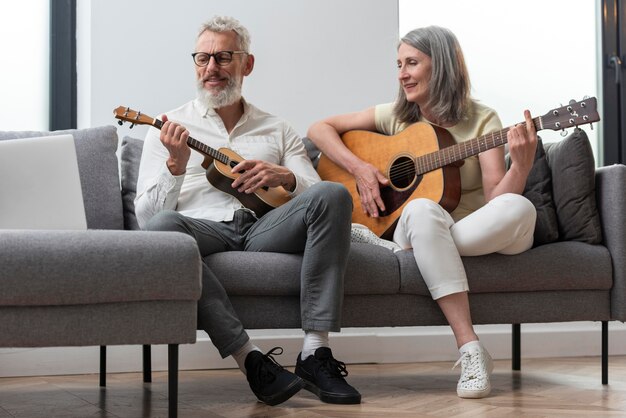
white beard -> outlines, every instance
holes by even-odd
[[[202,80],[198,80],[197,85],[197,98],[211,108],[218,109],[232,104],[241,99],[241,85],[235,82],[233,78],[230,78],[226,87],[223,89],[215,93],[205,89]]]

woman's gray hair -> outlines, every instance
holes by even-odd
[[[248,53],[250,52],[250,44],[251,40],[249,31],[236,19],[228,16],[214,16],[213,18],[202,25],[198,34],[198,39],[205,31],[218,32],[227,32],[232,30],[237,34],[239,42],[239,49]]]
[[[413,30],[402,37],[399,46],[404,43],[417,49],[431,58],[432,62],[432,71],[429,86],[429,101],[428,106],[432,114],[439,123],[455,124],[467,116],[470,100],[470,93],[471,87],[468,73],[462,51],[455,35],[448,29],[436,26],[430,26]],[[394,113],[399,120],[406,123],[412,123],[419,120],[420,110],[418,105],[407,101],[402,85],[400,85],[397,99],[394,106]]]

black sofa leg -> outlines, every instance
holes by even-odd
[[[602,375],[602,385],[608,385],[608,321],[602,321],[602,357],[601,361]]]
[[[517,371],[521,370],[521,324],[512,324],[512,369]]]
[[[178,344],[168,344],[168,400],[169,398],[168,414],[169,418],[177,418],[178,390]]]
[[[143,359],[143,380],[146,384],[152,382],[151,375],[151,345],[143,345],[143,353],[142,351]]]
[[[106,387],[106,346],[100,346],[100,374],[99,378],[100,384],[99,382],[100,387]]]

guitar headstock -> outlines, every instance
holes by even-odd
[[[551,110],[540,118],[542,129],[560,130],[574,126],[582,125],[599,121],[600,117],[597,111],[597,100],[594,96],[577,102],[571,100],[569,104],[556,109]]]
[[[120,106],[114,109],[114,114],[117,119],[119,119],[118,124],[122,125],[124,121],[131,122],[130,129],[135,125],[148,125],[157,126],[157,120],[142,113],[123,106]]]

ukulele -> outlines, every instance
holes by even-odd
[[[202,166],[206,169],[206,176],[211,185],[221,191],[229,194],[236,198],[246,207],[254,211],[259,218],[271,210],[291,200],[289,193],[282,187],[262,187],[250,194],[240,192],[231,186],[232,182],[239,177],[241,173],[231,173],[231,169],[244,159],[233,151],[227,148],[215,149],[189,136],[187,142],[189,147],[205,156]],[[113,111],[120,125],[125,121],[131,122],[131,128],[135,125],[150,125],[161,130],[163,125],[161,121],[124,106],[120,106]]]

